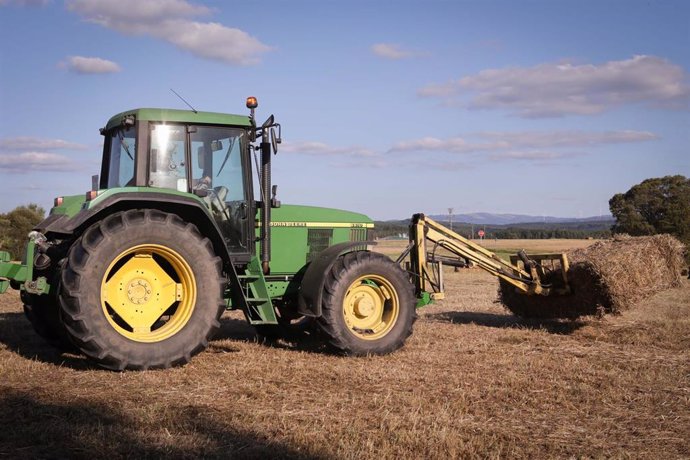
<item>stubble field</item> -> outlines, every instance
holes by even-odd
[[[239,313],[225,314],[223,330],[210,348],[184,367],[161,371],[115,373],[98,369],[78,355],[61,354],[37,338],[23,315],[18,295],[13,291],[0,297],[0,457],[21,458],[165,457],[170,458],[465,458],[548,457],[690,458],[690,284],[658,294],[619,316],[564,322],[529,322],[510,315],[496,300],[497,281],[477,269],[446,272],[447,300],[420,310],[414,334],[400,352],[380,357],[352,358],[329,355],[316,342],[261,344]],[[531,241],[531,248],[512,240],[506,249],[557,251],[574,247],[566,242],[548,247]],[[391,255],[405,243],[385,243],[379,249]]]

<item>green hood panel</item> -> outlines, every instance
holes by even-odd
[[[322,251],[338,243],[349,241],[366,241],[373,236],[370,232],[374,226],[373,221],[365,215],[353,212],[335,209],[309,206],[285,205],[272,211],[271,234],[271,273],[275,275],[284,274],[294,274],[299,272]]]
[[[271,211],[272,227],[284,227],[289,226],[300,227],[332,227],[369,228],[373,227],[373,221],[364,214],[329,208],[309,206],[289,205],[284,205]]]

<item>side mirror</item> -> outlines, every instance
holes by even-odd
[[[277,154],[278,150],[278,140],[276,137],[274,128],[270,128],[270,136],[271,144],[274,154]]]
[[[274,123],[274,116],[275,115],[271,114],[262,125],[262,128],[266,128],[272,126]]]
[[[277,196],[277,190],[278,186],[273,184],[272,189],[271,208],[280,208],[281,206],[281,202],[277,199],[276,194]]]

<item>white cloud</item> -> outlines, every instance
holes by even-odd
[[[163,21],[176,18],[186,18],[210,14],[211,10],[207,6],[191,4],[185,0],[148,0],[144,1],[138,0],[121,0],[116,2],[97,0],[69,0],[66,5],[70,11],[74,11],[83,16],[89,21],[110,28],[122,31],[135,32],[143,24],[153,24]]]
[[[371,46],[371,51],[376,55],[383,58],[394,60],[399,60],[408,58],[417,57],[421,55],[420,53],[415,51],[409,50],[403,48],[399,45],[395,44],[383,43],[379,43]]]
[[[115,62],[96,57],[71,56],[59,64],[60,67],[64,67],[71,72],[81,74],[97,74],[116,73],[121,71],[120,66]]]
[[[539,160],[544,161],[583,155],[579,152],[571,153],[556,152],[552,151],[564,148],[574,148],[592,147],[609,144],[630,143],[644,142],[658,139],[658,135],[643,131],[618,131],[598,132],[563,131],[559,132],[488,132],[471,134],[468,139],[461,137],[442,139],[431,137],[399,142],[393,145],[389,152],[411,152],[432,151],[459,154],[470,154],[487,153],[489,159]]]
[[[0,0],[0,6],[4,6],[11,5],[22,7],[42,7],[48,5],[53,0]]]
[[[490,159],[495,160],[510,159],[517,160],[546,162],[552,160],[579,155],[579,153],[574,154],[572,153],[567,154],[562,153],[538,151],[513,151],[501,153],[493,154],[489,156]]]
[[[658,135],[645,131],[622,130],[618,131],[591,132],[575,131],[533,132],[484,132],[476,134],[481,138],[493,140],[510,148],[539,148],[572,147],[592,146],[606,144],[631,143],[655,140],[659,139]]]
[[[445,139],[440,139],[432,137],[427,137],[416,140],[402,141],[394,144],[390,151],[441,151],[455,153],[470,153],[491,150],[495,150],[507,147],[506,145],[502,145],[499,141],[492,143],[487,143],[469,142],[465,139],[461,137],[457,137]]]
[[[659,57],[643,55],[620,61],[612,61],[599,65],[588,64],[576,65],[567,62],[542,64],[528,68],[489,69],[454,81],[430,85],[419,90],[418,96],[440,98],[445,104],[466,106],[478,109],[504,109],[519,116],[531,118],[596,114],[625,105],[640,103],[655,107],[672,108],[688,108],[690,100],[690,87],[688,74],[679,66]]]
[[[73,159],[65,155],[45,151],[60,150],[85,150],[89,148],[85,145],[71,142],[60,139],[49,139],[25,136],[23,137],[0,138],[0,171],[12,173],[28,173],[34,171],[75,171],[88,164],[81,161],[78,165]]]
[[[417,91],[418,96],[425,97],[436,97],[446,99],[446,102],[451,102],[449,99],[457,97],[461,90],[457,81],[448,81],[450,82],[436,84],[432,84],[422,88]]]
[[[6,154],[0,153],[0,171],[4,170],[14,173],[28,173],[34,171],[74,171],[76,165],[73,160],[63,155],[53,153],[35,152],[25,152],[14,154]]]
[[[378,154],[374,151],[360,146],[340,147],[334,147],[321,142],[309,141],[299,141],[295,142],[287,142],[280,147],[281,151],[293,153],[320,156],[360,157],[373,157]]]
[[[0,151],[7,151],[50,150],[62,149],[83,150],[87,149],[88,147],[82,144],[70,142],[60,139],[48,139],[32,137],[15,137],[11,138],[0,138]]]
[[[617,131],[590,132],[580,131],[532,132],[486,132],[472,133],[464,137],[453,137],[444,139],[429,137],[398,142],[386,151],[379,151],[360,146],[336,147],[322,142],[312,141],[285,142],[281,147],[281,151],[296,154],[322,157],[334,161],[334,167],[359,167],[365,164],[369,167],[383,167],[424,168],[430,165],[428,157],[390,154],[410,152],[437,152],[441,155],[434,157],[433,166],[438,169],[451,169],[466,168],[479,157],[494,161],[527,161],[540,164],[586,155],[588,149],[603,145],[645,142],[660,139],[656,134],[644,131],[621,130]],[[458,162],[458,158],[467,158],[469,161]],[[452,157],[442,155],[449,153]]]
[[[190,3],[184,0],[148,0],[144,2],[137,0],[121,0],[117,2],[107,2],[95,0],[68,0],[67,5],[68,9],[75,12],[88,21],[119,32],[126,35],[147,35],[163,40],[200,57],[221,61],[236,65],[250,65],[258,63],[260,54],[270,51],[269,47],[242,30],[228,27],[214,22],[197,22],[190,18],[211,14],[212,10],[207,7]]]

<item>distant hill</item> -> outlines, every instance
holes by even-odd
[[[609,215],[595,216],[583,218],[565,217],[541,216],[514,214],[502,214],[478,212],[479,213],[453,214],[453,222],[481,225],[509,225],[531,223],[551,224],[556,223],[576,223],[599,222],[614,222],[613,216]],[[448,222],[449,218],[448,214],[443,215],[430,215],[429,217],[440,222]]]
[[[613,217],[609,215],[583,218],[563,218],[547,216],[538,216],[507,214],[475,213],[453,215],[453,230],[467,237],[477,237],[477,231],[484,230],[487,238],[511,239],[516,238],[535,238],[539,239],[550,238],[605,238],[610,236],[610,230],[615,221]],[[406,235],[409,223],[409,218],[400,220],[380,221],[375,222],[377,236],[382,237],[394,236],[398,237]],[[448,225],[449,215],[430,215],[429,217],[444,225]]]

